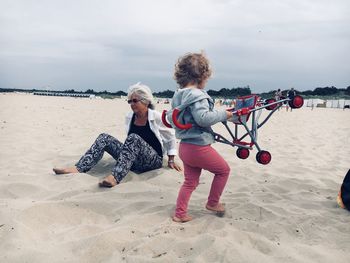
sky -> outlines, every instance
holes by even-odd
[[[350,0],[344,0],[142,0],[9,0],[0,0],[0,88],[39,89],[61,90],[72,89],[84,91],[90,89],[97,91],[127,91],[128,86],[140,81],[149,86],[154,92],[178,88],[173,78],[174,66],[178,58],[186,53],[204,51],[211,63],[213,74],[207,85],[207,89],[218,90],[222,88],[244,87],[249,85],[251,90],[258,93],[278,89],[287,89],[293,87],[299,90],[312,90],[317,87],[334,86],[345,89],[350,83]]]

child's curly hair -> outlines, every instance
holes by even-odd
[[[211,76],[212,71],[210,67],[209,61],[203,53],[188,53],[181,57],[180,57],[175,65],[175,69],[174,78],[181,88],[185,87],[191,82],[198,85]]]

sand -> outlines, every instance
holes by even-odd
[[[214,146],[224,156],[231,168],[231,175],[222,198],[227,210],[225,217],[219,218],[204,208],[212,177],[211,173],[203,172],[200,183],[190,202],[190,214],[194,216],[194,220],[184,224],[172,222],[170,218],[173,212],[178,191],[183,177],[181,173],[165,168],[138,175],[131,172],[121,184],[111,189],[102,189],[97,186],[98,181],[109,173],[115,161],[106,154],[99,164],[88,174],[53,175],[52,167],[73,166],[100,133],[106,132],[121,140],[125,140],[124,117],[130,108],[124,100],[82,99],[63,97],[44,97],[25,94],[0,94],[0,262],[268,262],[350,262],[350,212],[336,206],[336,196],[343,178],[350,167],[350,111],[339,109],[304,108],[290,112],[283,110],[277,111],[259,132],[259,145],[272,154],[272,162],[266,167],[255,162],[256,149],[246,161],[236,158],[235,148],[217,142]],[[217,124],[214,128],[218,133],[226,134],[222,124]],[[156,106],[159,111],[170,106],[160,104]]]

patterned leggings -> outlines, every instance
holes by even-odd
[[[112,171],[112,174],[118,183],[125,177],[130,170],[141,172],[157,169],[162,167],[162,156],[159,156],[155,150],[138,135],[133,133],[128,136],[123,144],[115,138],[102,132],[97,138],[93,144],[75,165],[79,172],[86,172],[93,168],[102,157],[105,151],[108,153],[117,161],[115,166]]]

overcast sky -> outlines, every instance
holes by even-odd
[[[128,86],[139,81],[148,85],[155,91],[170,89],[175,90],[177,85],[173,79],[174,65],[178,57],[187,52],[197,52],[204,50],[210,60],[214,73],[212,79],[208,82],[207,89],[215,89],[249,86],[253,92],[269,91],[279,88],[286,89],[292,86],[300,90],[304,90],[333,85],[339,88],[345,88],[350,85],[350,0],[162,0],[98,0],[94,1],[82,0],[0,0],[0,88],[42,89],[48,86],[54,90],[76,89],[84,91],[88,89],[115,91],[122,90],[126,91]]]

